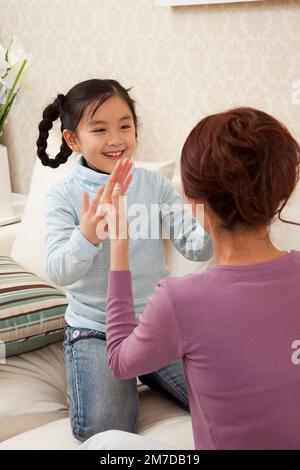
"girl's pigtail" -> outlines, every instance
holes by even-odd
[[[39,136],[36,142],[38,150],[37,149],[37,154],[41,161],[44,166],[49,166],[53,168],[57,168],[61,164],[65,163],[70,155],[72,154],[72,151],[65,141],[62,135],[62,143],[59,152],[54,159],[50,158],[46,151],[47,145],[47,140],[49,135],[49,131],[53,126],[53,122],[58,119],[58,116],[62,118],[63,110],[63,104],[65,98],[63,94],[58,94],[54,102],[46,107],[43,113],[43,118],[38,127],[39,131]],[[61,133],[64,129],[63,124],[61,124]]]

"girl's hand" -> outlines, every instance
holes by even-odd
[[[130,171],[133,163],[126,159],[123,161],[118,161],[118,162],[111,175],[105,188],[100,200],[101,208],[101,212],[105,215],[105,219],[102,219],[98,225],[97,232],[98,237],[101,238],[105,233],[105,224],[108,224],[109,234],[111,239],[121,239],[128,238],[128,225],[126,216],[122,202],[122,197],[125,193],[128,187],[132,177]]]
[[[96,228],[100,221],[104,220],[104,215],[97,213],[97,209],[101,196],[104,191],[104,187],[100,186],[97,191],[95,196],[90,203],[88,193],[85,191],[83,194],[83,199],[80,216],[80,225],[79,229],[82,235],[92,244],[97,245],[104,240],[108,236],[107,227],[107,223],[104,224],[104,228],[106,227],[106,234],[104,229],[102,233],[102,237],[100,239],[96,233]]]
[[[118,161],[114,169],[109,178],[106,186],[100,200],[101,205],[107,204],[111,204],[112,202],[111,196],[116,183],[120,184],[120,195],[122,196],[126,191],[131,180],[132,175],[131,175],[130,171],[132,167],[132,162],[126,158],[126,159]]]
[[[124,161],[123,165],[117,168],[109,190],[107,193],[107,197],[111,202],[111,210],[107,217],[111,242],[111,256],[110,267],[112,271],[129,271],[128,238],[128,224],[127,219],[122,202],[122,196],[126,191],[132,176],[129,172],[131,165]]]

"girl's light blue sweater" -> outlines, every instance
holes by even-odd
[[[57,285],[66,286],[68,302],[65,318],[70,326],[87,328],[105,332],[107,284],[110,267],[110,243],[109,238],[97,247],[92,244],[79,232],[80,213],[83,191],[87,191],[90,197],[94,196],[98,186],[106,184],[109,175],[97,172],[83,165],[82,157],[70,177],[51,187],[46,196],[46,268],[49,278]],[[165,177],[155,172],[132,166],[133,177],[126,193],[128,221],[134,224],[138,236],[130,240],[129,249],[130,268],[132,273],[133,291],[137,319],[143,311],[147,300],[159,280],[169,275],[165,262],[165,251],[162,236],[162,228],[168,234],[178,251],[192,261],[207,261],[212,255],[211,239],[191,215],[181,198]]]

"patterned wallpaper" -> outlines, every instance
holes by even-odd
[[[43,108],[59,93],[66,93],[76,82],[93,77],[118,79],[125,87],[133,86],[132,95],[137,103],[137,110],[140,121],[139,140],[136,158],[148,160],[179,159],[182,144],[193,125],[206,114],[223,110],[236,105],[248,105],[258,107],[273,114],[284,122],[300,140],[300,2],[296,0],[268,0],[256,2],[184,7],[156,7],[153,0],[0,0],[0,42],[7,42],[12,34],[17,35],[32,58],[29,89],[21,93],[10,114],[3,141],[8,148],[13,191],[28,193],[35,157],[35,143],[37,136],[37,127]]]

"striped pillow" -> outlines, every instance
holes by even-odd
[[[65,325],[64,314],[68,303],[64,294],[17,264],[10,257],[0,256],[0,339],[1,345],[5,344],[5,352],[6,356],[16,355],[39,348],[62,339]]]

